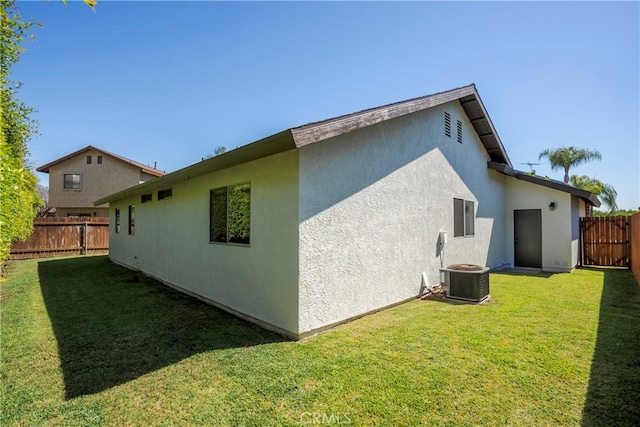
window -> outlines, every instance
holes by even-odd
[[[102,155],[98,155],[97,158],[97,164],[102,164]]]
[[[466,200],[454,198],[454,237],[474,236],[474,221],[475,215],[474,206],[474,202]]]
[[[457,120],[457,142],[462,143],[462,122],[459,120]]]
[[[81,189],[81,175],[79,174],[64,174],[64,189]]]
[[[171,188],[169,189],[159,190],[157,194],[157,200],[169,199],[172,198],[172,190]]]
[[[89,155],[87,157],[87,164],[92,164],[92,157],[93,156]]]
[[[251,188],[249,183],[214,189],[210,191],[210,242],[243,244],[250,245],[250,200]]]
[[[153,201],[152,200],[152,195],[150,192],[149,194],[145,194],[141,195],[141,203],[145,203]]]
[[[115,208],[115,233],[118,234],[120,233],[120,210],[119,208]]]
[[[474,236],[474,217],[475,219],[474,202],[472,201],[465,201],[465,236]]]
[[[445,130],[445,134],[447,137],[451,137],[451,118],[449,113],[448,112],[444,112],[444,120]]]
[[[129,235],[134,235],[135,233],[135,205],[129,205],[128,208],[129,215],[128,232]]]

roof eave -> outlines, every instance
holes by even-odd
[[[568,193],[580,198],[586,202],[596,207],[598,207],[602,204],[596,195],[588,191],[574,187],[562,182],[543,178],[516,170],[505,164],[489,161],[487,165],[491,169],[495,170],[505,175],[524,181],[539,185],[556,190]]]
[[[112,194],[104,197],[93,202],[95,206],[121,199],[131,197],[151,191],[168,187],[178,183],[192,179],[210,172],[224,169],[296,148],[290,130],[287,130],[249,144],[197,163],[179,170]]]
[[[373,108],[297,127],[292,129],[297,148],[324,140],[365,127],[408,114],[416,112],[459,99],[465,96],[476,93],[474,84],[460,88]]]
[[[473,93],[459,100],[461,105],[471,122],[473,127],[490,157],[492,161],[496,161],[504,163],[512,168],[512,164],[498,134],[474,84],[473,89]]]
[[[36,169],[37,172],[41,172],[48,173],[51,166],[55,165],[92,149],[96,148],[90,145],[81,149],[48,163],[37,168]]]
[[[145,165],[135,161],[101,149],[91,145],[90,145],[60,158],[37,168],[36,171],[45,173],[49,173],[50,167],[86,152],[92,150],[100,152],[117,160],[131,165],[139,169],[143,172],[157,177],[165,175],[165,172]]]
[[[298,148],[350,132],[388,120],[427,109],[453,101],[459,101],[461,105],[472,124],[491,160],[501,162],[511,166],[511,162],[474,85],[472,84],[460,88],[386,105],[318,122],[312,123],[291,129],[296,144]]]

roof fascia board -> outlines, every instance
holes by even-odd
[[[483,115],[486,119],[489,126],[493,135],[492,136],[495,140],[499,147],[500,153],[504,158],[506,164],[510,167],[512,167],[512,164],[498,134],[488,113],[477,90],[474,84],[473,89],[473,93],[475,100],[478,104],[481,110]],[[476,125],[477,124],[472,123],[475,129]]]
[[[476,94],[474,85],[471,85],[448,91],[370,109],[294,128],[291,130],[297,148],[327,139],[365,127],[370,126],[391,119],[453,101],[465,96]]]
[[[60,158],[37,168],[36,171],[41,172],[48,173],[50,167],[56,164],[63,162],[80,154],[96,148],[90,145]]]
[[[542,178],[518,171],[504,164],[488,161],[488,167],[499,172],[511,177],[548,188],[572,194],[580,198],[594,206],[598,207],[602,204],[596,195],[588,191],[574,187],[562,182]]]
[[[263,139],[191,165],[179,170],[137,185],[94,201],[95,206],[125,198],[131,197],[155,190],[169,187],[173,185],[211,172],[228,168],[296,148],[290,130],[286,130]]]

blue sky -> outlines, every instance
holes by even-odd
[[[90,144],[170,172],[195,163],[221,145],[231,149],[297,125],[475,83],[515,168],[529,170],[526,162],[543,163],[534,167],[538,174],[562,180],[562,172],[554,172],[537,156],[543,149],[571,145],[600,150],[604,159],[575,168],[572,173],[593,176],[616,187],[620,208],[633,209],[640,207],[640,4],[636,2],[328,2],[232,2],[99,2],[96,14],[80,2],[42,1],[17,2],[24,16],[42,23],[12,75],[24,84],[19,97],[36,109],[41,134],[30,142],[32,162],[37,167]],[[47,174],[38,174],[46,186]]]

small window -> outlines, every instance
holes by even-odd
[[[81,175],[79,174],[64,174],[64,189],[81,189]]]
[[[445,134],[447,137],[451,137],[451,118],[449,113],[448,112],[444,112],[444,118]]]
[[[465,236],[474,236],[474,220],[475,216],[474,207],[474,201],[465,201]]]
[[[462,123],[459,119],[457,122],[457,142],[462,143]]]
[[[102,155],[98,155],[97,158],[97,164],[102,164]]]
[[[160,200],[168,199],[172,198],[172,190],[171,188],[169,189],[159,190],[157,194],[157,199]]]
[[[92,157],[93,156],[89,155],[87,157],[87,164],[92,164]]]
[[[150,192],[149,194],[145,194],[141,195],[141,203],[145,203],[153,201],[152,200],[152,195]]]
[[[119,208],[115,208],[115,225],[114,223],[115,229],[115,233],[118,234],[120,233],[120,210]]]
[[[128,208],[129,213],[128,234],[130,235],[134,235],[135,233],[135,205],[129,205]]]
[[[454,198],[454,237],[474,236],[474,218],[475,220],[474,202],[472,201]]]
[[[214,189],[210,191],[210,242],[243,244],[250,245],[250,204],[251,188],[249,183]]]

